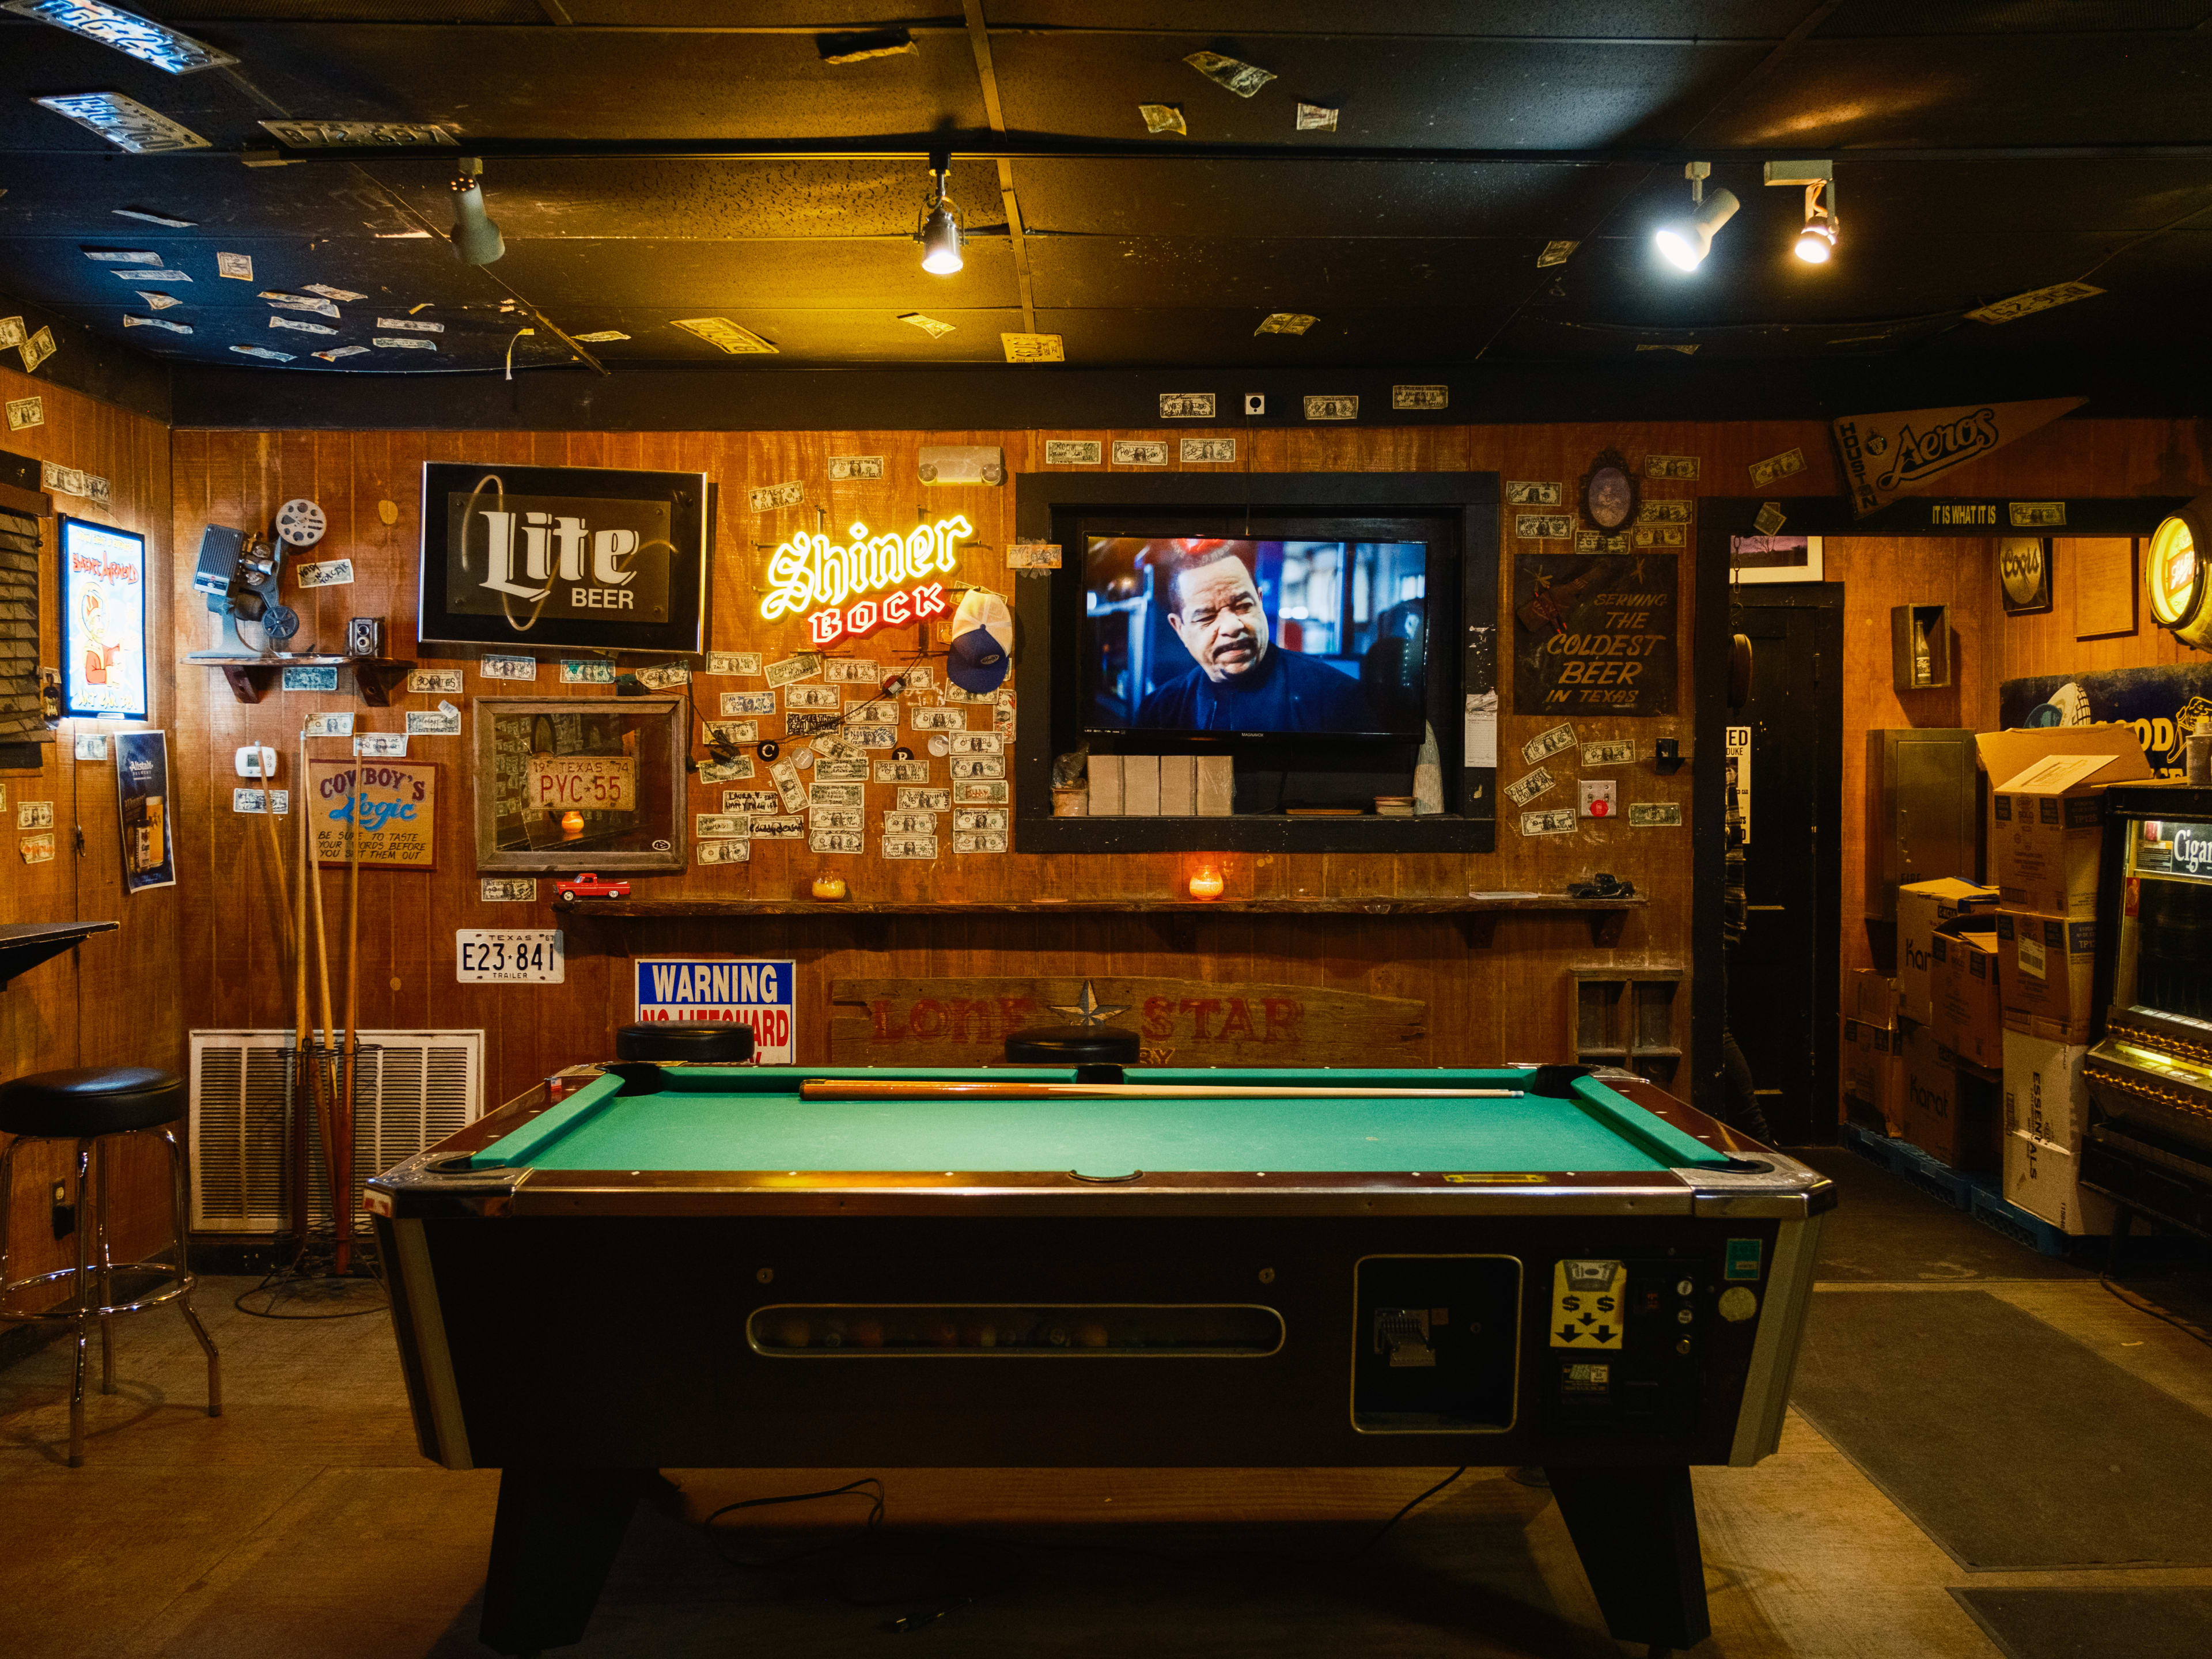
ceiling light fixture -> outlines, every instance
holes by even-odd
[[[950,164],[949,154],[932,155],[930,164],[935,184],[933,198],[923,208],[915,239],[923,246],[922,269],[932,275],[946,276],[958,272],[963,267],[963,247],[965,233],[964,214],[947,194]]]
[[[1838,228],[1832,162],[1827,161],[1768,161],[1765,167],[1765,180],[1767,185],[1804,188],[1804,222],[1792,249],[1798,260],[1817,265],[1830,261],[1838,241]]]
[[[1685,165],[1685,176],[1691,183],[1692,210],[1690,214],[1662,223],[1654,233],[1655,244],[1661,255],[1676,267],[1686,271],[1697,270],[1709,252],[1715,234],[1739,210],[1739,199],[1726,188],[1715,191],[1709,201],[1705,195],[1704,182],[1710,175],[1710,163],[1694,161]]]
[[[461,262],[480,266],[497,261],[504,253],[503,236],[485,210],[481,186],[483,163],[480,158],[467,157],[460,159],[458,174],[453,182],[455,220],[451,242]]]

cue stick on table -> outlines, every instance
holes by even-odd
[[[1304,1099],[1518,1098],[1526,1091],[1510,1089],[1342,1087],[1253,1085],[1178,1085],[1097,1083],[1009,1082],[875,1079],[807,1079],[801,1083],[800,1097],[809,1100],[1258,1097]]]
[[[337,1225],[335,1271],[343,1276],[348,1269],[354,1224],[351,1170],[354,1160],[356,1087],[358,1049],[357,1024],[357,977],[361,825],[359,759],[356,756],[352,770],[348,815],[349,874],[344,1007],[346,1044],[343,1065],[343,1103],[338,1115],[340,1160],[346,1173],[343,1184],[347,1200],[346,1207],[333,1213]]]

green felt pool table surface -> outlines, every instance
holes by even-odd
[[[805,1079],[879,1079],[888,1075],[922,1081],[1073,1081],[1073,1072],[1044,1068],[969,1068],[672,1067],[665,1092],[623,1096],[619,1077],[600,1078],[472,1156],[471,1168],[573,1171],[1068,1171],[1103,1179],[1146,1172],[1650,1171],[1723,1166],[1729,1158],[1594,1079],[1577,1079],[1566,1098],[1525,1093],[1509,1098],[1297,1098],[1265,1093],[1269,1087],[1522,1088],[1533,1073],[1520,1068],[1469,1070],[1133,1070],[1128,1081],[1152,1085],[1251,1086],[1252,1095],[1036,1099],[804,1100],[799,1088]]]

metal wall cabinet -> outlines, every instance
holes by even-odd
[[[1978,880],[1977,754],[1972,728],[1871,729],[1868,733],[1866,907],[1870,921],[1894,921],[1896,893],[1899,884],[1947,877]]]

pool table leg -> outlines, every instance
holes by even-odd
[[[1547,1475],[1613,1638],[1672,1649],[1689,1649],[1711,1633],[1689,1468],[1684,1467],[1592,1468],[1551,1466]]]
[[[526,1655],[580,1642],[638,1501],[659,1480],[655,1470],[522,1468],[502,1471],[483,1603],[480,1637],[483,1644],[501,1655]]]

